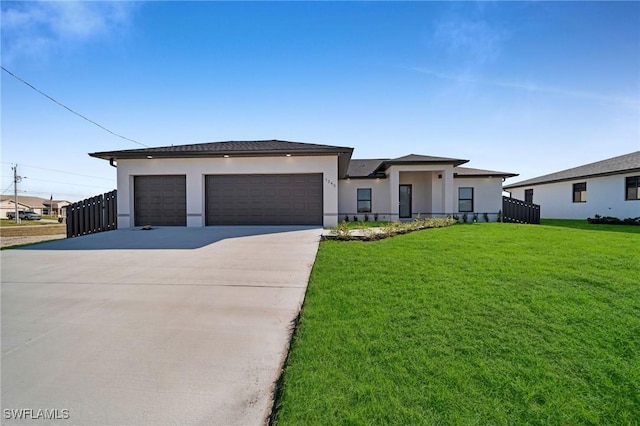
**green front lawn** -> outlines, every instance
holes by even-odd
[[[640,408],[640,234],[614,225],[587,229],[554,223],[546,225],[478,224],[426,230],[375,242],[323,242],[320,246],[297,331],[285,369],[276,421],[279,425],[390,424],[507,424],[639,424]]]

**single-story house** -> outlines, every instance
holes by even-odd
[[[15,200],[13,196],[6,196],[2,195],[4,196],[0,196],[0,218],[4,219],[7,218],[7,212],[15,212]],[[32,210],[32,206],[26,201],[20,199],[25,197],[19,196],[17,202],[18,206],[18,210],[27,211]]]
[[[460,167],[469,160],[418,155],[410,155],[394,159],[351,160],[353,148],[276,140],[257,141],[231,141],[93,153],[89,156],[108,160],[117,170],[118,228],[149,225],[173,225],[195,227],[211,225],[251,225],[284,224],[334,226],[345,217],[363,219],[366,213],[372,221],[376,215],[379,220],[407,220],[420,215],[424,217],[460,214],[487,213],[494,221],[502,207],[502,182],[517,174]]]
[[[17,196],[18,210],[33,211],[39,214],[49,214],[61,216],[66,216],[66,209],[63,208],[70,204],[69,201],[63,200],[52,200],[39,197],[25,196]],[[2,195],[0,198],[0,217],[6,218],[6,212],[15,212],[15,197],[12,195]]]
[[[504,190],[510,192],[513,198],[535,203],[541,206],[541,217],[563,219],[584,219],[597,215],[623,218],[640,216],[640,150],[631,153],[576,167],[511,184],[504,186]]]

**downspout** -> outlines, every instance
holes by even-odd
[[[116,159],[112,158],[110,158],[109,161],[110,166],[115,167],[113,168],[117,168],[117,164],[114,164],[114,161],[118,161]]]

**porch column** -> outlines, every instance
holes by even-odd
[[[443,213],[448,214],[452,214],[458,211],[455,208],[455,200],[456,198],[454,192],[455,192],[453,174],[453,168],[448,168],[442,171],[443,180],[443,194]]]
[[[389,212],[391,213],[390,220],[393,221],[399,221],[399,172],[397,168],[392,166],[388,170],[388,179],[390,187],[390,208]]]

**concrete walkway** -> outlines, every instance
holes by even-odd
[[[321,229],[305,227],[210,227],[206,228],[162,228],[149,231],[125,229],[1,252],[2,394],[3,424],[50,424],[44,419],[30,421],[6,419],[6,410],[32,409],[21,414],[34,419],[43,409],[68,420],[54,420],[54,424],[103,425],[168,425],[172,424],[261,425],[271,410],[273,386],[285,356],[293,320],[299,312],[317,250]]]

